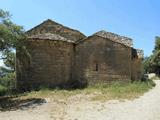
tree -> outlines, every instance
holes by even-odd
[[[156,51],[160,51],[160,37],[158,36],[156,36],[155,39],[155,47],[153,51],[153,53],[158,52]]]
[[[6,11],[2,11],[4,10],[0,9],[0,60],[3,60],[5,65],[5,67],[0,67],[0,86],[4,88],[8,91],[8,90],[16,88],[15,87],[15,77],[16,79],[15,70],[15,52],[16,48],[20,49],[20,48],[24,48],[23,46],[23,42],[25,39],[24,31],[22,27],[15,24],[11,21],[11,15]],[[22,50],[23,53],[23,49]]]
[[[150,57],[145,57],[143,61],[144,74],[145,73],[149,73],[151,71],[150,68],[150,64],[151,60]]]
[[[14,52],[10,52],[6,55],[5,55],[7,59],[4,59],[4,62],[5,66],[9,68],[13,71],[15,71],[16,55]]]
[[[155,73],[159,75],[160,75],[160,37],[156,36],[158,37],[155,37],[155,47],[153,51],[152,64],[152,68],[153,68]]]
[[[158,75],[160,75],[160,37],[156,36],[155,39],[155,47],[153,51],[153,54],[149,57],[145,58],[143,63],[145,72],[153,72],[157,74]]]
[[[21,46],[21,41],[25,39],[24,31],[22,27],[15,24],[11,21],[11,15],[6,11],[2,11],[4,10],[0,9],[0,52],[1,54],[0,59],[4,60],[5,65],[13,70],[15,70],[15,53],[12,51],[15,51],[16,47]]]

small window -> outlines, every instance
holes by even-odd
[[[98,63],[96,63],[96,66],[95,71],[98,71]]]
[[[98,69],[98,63],[94,63],[92,67],[93,72],[94,71],[98,71],[99,67]]]

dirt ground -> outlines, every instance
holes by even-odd
[[[112,100],[105,102],[98,101],[94,101],[90,99],[92,95],[85,95],[81,94],[77,95],[71,97],[65,101],[61,100],[55,101],[54,99],[48,98],[47,98],[43,100],[33,99],[35,100],[22,101],[18,108],[12,109],[6,109],[0,112],[0,120],[160,120],[160,80],[156,80],[156,87],[155,87],[148,92],[146,93],[142,96],[141,97],[134,100],[123,100],[125,101]],[[8,101],[11,102],[13,101]]]

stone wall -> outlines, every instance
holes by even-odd
[[[143,57],[143,51],[141,50],[139,50],[132,48],[132,63],[131,61],[132,65],[131,70],[132,71],[131,76],[131,80],[134,81],[138,81],[142,79],[143,71],[142,61]]]
[[[36,38],[32,38],[28,39],[26,46],[30,56],[23,55],[22,51],[17,50],[17,65],[16,69],[17,73],[17,86],[21,89],[25,90],[30,89],[34,89],[45,86],[52,87],[72,87],[69,85],[73,85],[79,87],[80,85],[84,86],[90,84],[101,83],[109,83],[109,84],[113,81],[120,81],[127,82],[131,80],[140,80],[142,76],[142,63],[141,65],[142,57],[142,52],[127,46],[99,36],[94,35],[76,44],[73,42],[64,41],[60,40],[48,40],[47,41],[48,37],[44,40]]]
[[[143,75],[142,70],[142,60],[138,58],[133,58],[132,61],[132,73],[131,80],[134,81],[140,81],[142,78],[142,73]]]
[[[22,89],[32,89],[45,86],[53,87],[60,86],[58,87],[63,87],[68,86],[68,84],[73,81],[71,81],[72,73],[73,69],[72,71],[73,64],[72,66],[73,52],[73,43],[66,42],[62,41],[40,40],[29,40],[27,45],[27,49],[29,50],[30,57],[28,58],[24,58],[17,50],[17,85]]]
[[[78,81],[83,85],[98,83],[102,82],[104,83],[105,82],[109,83],[115,80],[119,80],[125,82],[131,79],[131,48],[126,46],[119,43],[114,42],[108,39],[103,38],[98,36],[91,36],[93,37],[88,37],[86,40],[82,41],[76,45],[76,54],[75,61],[76,59],[75,68],[74,79]]]
[[[143,51],[134,49],[132,39],[109,32],[104,31],[100,31],[96,33],[89,37],[87,37],[79,31],[72,29],[62,25],[51,20],[46,20],[41,24],[26,32],[28,39],[25,44],[28,52],[26,56],[20,49],[17,49],[16,54],[17,58],[16,59],[17,86],[17,87],[23,90],[37,89],[37,88],[45,86],[52,87],[71,87],[71,85],[77,87],[80,85],[84,86],[90,84],[101,83],[110,83],[113,81],[120,81],[127,82],[131,80],[140,80],[142,76],[142,66],[141,62],[143,57]]]

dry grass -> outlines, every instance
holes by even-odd
[[[155,85],[153,82],[154,81],[148,81],[146,82],[139,82],[131,83],[123,85],[119,83],[114,83],[110,86],[109,86],[105,84],[97,84],[93,86],[90,86],[84,89],[67,90],[63,90],[57,89],[51,90],[46,88],[39,91],[33,91],[29,93],[26,93],[25,96],[22,96],[23,99],[28,98],[50,98],[56,100],[66,100],[70,97],[81,94],[85,96],[85,95],[89,95],[93,96],[90,98],[93,100],[99,100],[104,101],[114,99],[133,99],[138,97],[142,95],[150,89]]]
[[[102,86],[101,92],[102,93],[92,98],[94,100],[101,100],[103,101],[113,99],[120,99],[118,100],[127,99],[132,99],[137,98],[142,95],[154,86],[156,85],[152,82],[154,81],[150,81],[146,82],[139,82],[131,83],[123,85],[118,84],[114,84],[109,87],[105,88],[105,87],[103,88]]]
[[[155,76],[150,79],[152,80],[160,80],[160,77],[159,76]]]

